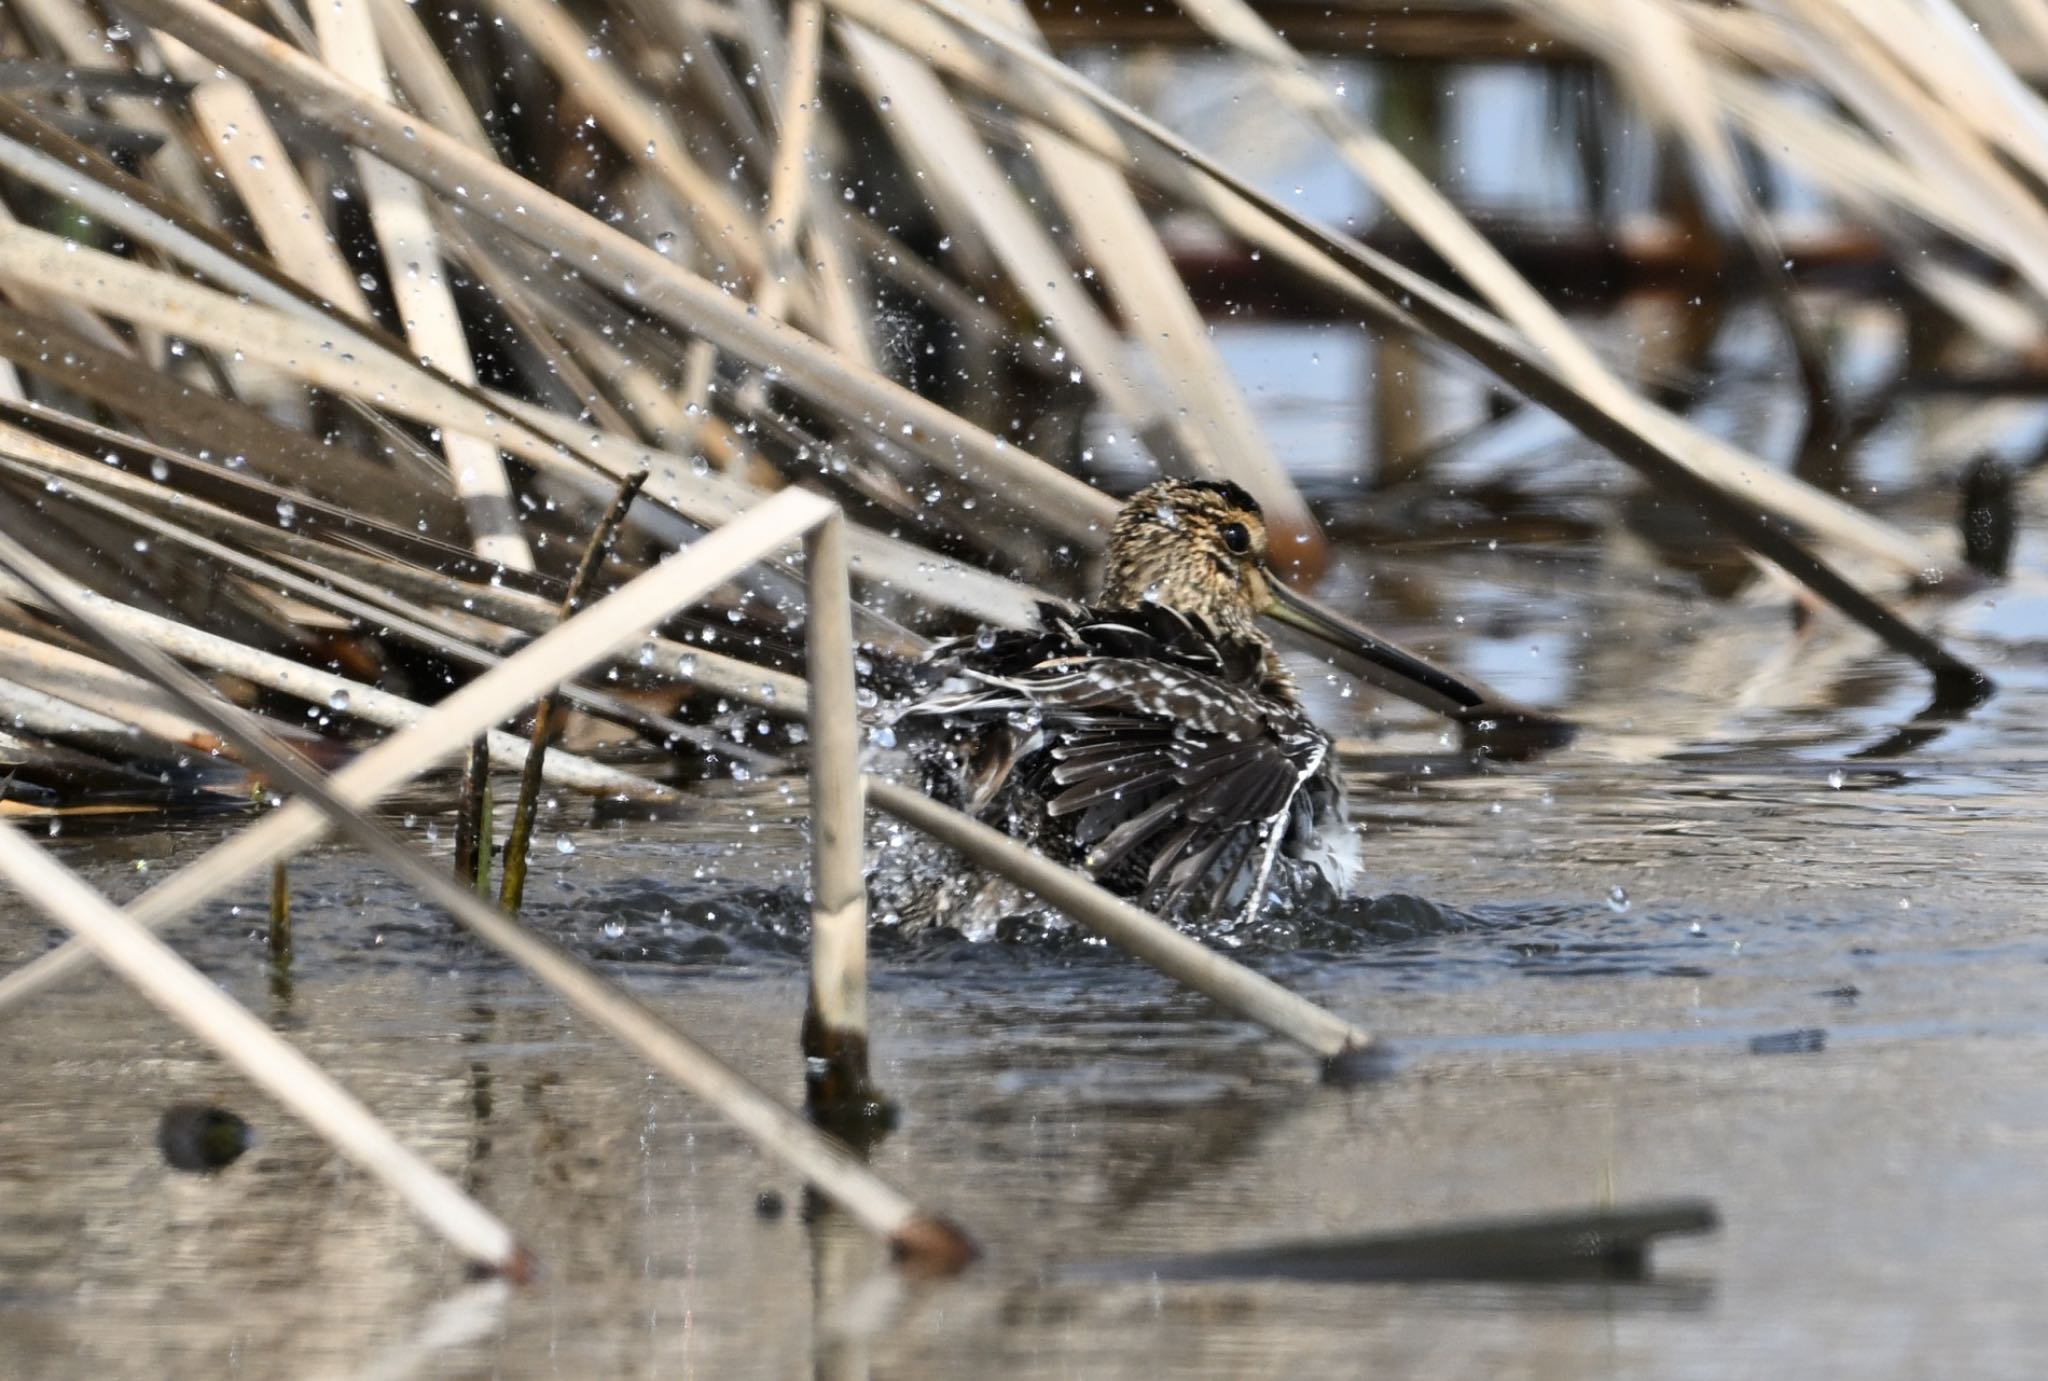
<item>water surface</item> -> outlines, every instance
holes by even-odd
[[[319,850],[294,867],[298,954],[287,986],[270,971],[257,886],[179,927],[177,945],[309,1051],[528,1238],[547,1270],[527,1292],[466,1284],[461,1263],[390,1200],[103,974],[75,982],[0,1027],[0,1328],[9,1376],[323,1375],[1082,1376],[1364,1374],[1631,1376],[2023,1374],[2048,1340],[2029,1269],[2048,1253],[2048,969],[2035,889],[2047,838],[2040,601],[2033,582],[1914,609],[1992,670],[2002,694],[1968,719],[1901,741],[1926,695],[1914,672],[1828,619],[1794,630],[1781,599],[1709,605],[1615,539],[1514,550],[1479,536],[1422,549],[1354,546],[1330,588],[1384,628],[1535,702],[1571,706],[1586,728],[1572,749],[1532,763],[1473,770],[1429,721],[1310,674],[1318,713],[1345,736],[1378,897],[1248,959],[1393,1043],[1396,1076],[1360,1089],[1322,1087],[1309,1060],[1099,946],[879,940],[872,1007],[879,1077],[905,1116],[875,1164],[986,1244],[987,1262],[949,1285],[903,1283],[848,1223],[804,1212],[799,1184],[347,851]],[[680,820],[596,823],[573,801],[544,822],[530,915],[784,1097],[798,1097],[804,855],[800,781],[700,786]],[[1599,1286],[1074,1283],[1064,1263],[1677,1196],[1714,1199],[1725,1230],[1658,1250],[1651,1283]],[[59,838],[64,854],[117,897],[135,895],[234,825]],[[201,1179],[165,1167],[152,1138],[165,1105],[217,1099],[255,1122],[263,1140],[227,1172]],[[16,962],[48,944],[49,929],[18,904],[0,920],[0,957]],[[445,819],[406,816],[421,843],[445,850]]]

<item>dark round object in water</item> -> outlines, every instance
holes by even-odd
[[[757,1218],[766,1221],[780,1220],[785,1210],[785,1202],[781,1194],[773,1189],[764,1189],[758,1194],[755,1201],[755,1211]]]
[[[225,1108],[196,1104],[175,1104],[165,1110],[159,1122],[157,1144],[166,1162],[175,1169],[195,1173],[214,1173],[235,1162],[255,1141],[253,1130],[242,1118]]]

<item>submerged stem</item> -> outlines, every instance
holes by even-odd
[[[499,902],[501,909],[516,915],[522,902],[529,848],[551,726],[559,696],[552,690],[536,704],[530,744],[506,847]],[[649,474],[643,470],[626,475],[612,504],[599,521],[563,601],[561,616],[565,621],[572,616],[583,601],[615,540],[629,508]],[[483,886],[488,867],[486,849],[478,864],[479,888]]]

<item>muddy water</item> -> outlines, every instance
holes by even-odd
[[[979,1235],[989,1259],[955,1284],[906,1285],[857,1232],[828,1214],[805,1221],[799,1184],[344,851],[318,853],[296,867],[298,954],[287,985],[269,970],[258,887],[182,926],[177,942],[527,1235],[547,1269],[530,1291],[465,1283],[461,1264],[387,1198],[108,979],[82,979],[0,1026],[0,1367],[6,1376],[1214,1376],[1402,1373],[1541,1376],[2024,1375],[2048,1339],[2032,1269],[2048,1254],[2048,950],[2034,886],[2048,842],[2042,597],[2033,583],[1917,609],[1995,671],[2002,695],[1899,752],[1925,692],[1911,672],[1827,620],[1793,631],[1781,601],[1705,606],[1620,542],[1514,555],[1475,540],[1427,553],[1355,552],[1332,587],[1379,623],[1536,702],[1572,705],[1587,727],[1574,748],[1538,762],[1473,773],[1424,720],[1309,677],[1325,721],[1345,731],[1379,897],[1251,961],[1394,1042],[1397,1076],[1360,1090],[1320,1087],[1308,1060],[1099,948],[880,942],[873,1009],[880,1077],[906,1114],[877,1166]],[[543,826],[533,917],[788,1098],[799,1091],[801,784],[705,787],[685,821],[597,825],[570,803]],[[1721,1234],[1659,1248],[1651,1282],[1603,1286],[1073,1283],[1065,1263],[1675,1196],[1708,1196],[1726,1219]],[[257,1124],[261,1143],[212,1179],[166,1169],[153,1142],[164,1106],[217,1099]],[[131,896],[215,839],[219,827],[59,840],[69,858],[115,895]],[[0,915],[0,956],[12,963],[49,943],[46,929],[16,904]],[[410,818],[421,843],[445,849],[446,821]]]

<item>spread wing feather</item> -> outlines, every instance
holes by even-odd
[[[1264,693],[1265,649],[1250,641],[1219,638],[1197,620],[1164,608],[1103,611],[1048,605],[1041,607],[1042,631],[996,633],[943,645],[931,662],[948,676],[945,688],[904,712],[904,719],[938,720],[959,740],[984,743],[973,762],[971,789],[956,793],[981,814],[996,815],[1010,792],[1027,792],[1043,800],[1044,816],[1069,843],[1070,859],[1104,882],[1159,907],[1197,900],[1212,915],[1228,904],[1256,861],[1261,882],[1278,838],[1324,795],[1303,790],[1322,764],[1328,740],[1291,704]]]

